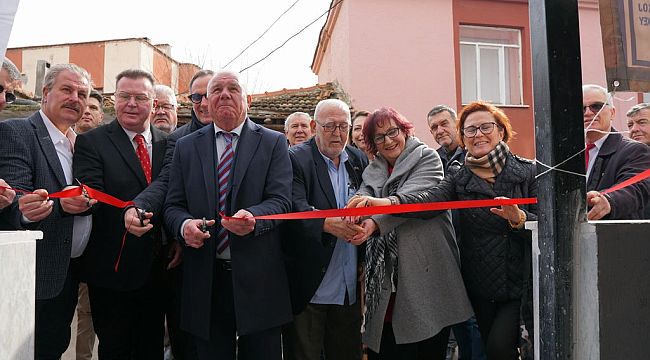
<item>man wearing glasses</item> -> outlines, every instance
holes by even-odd
[[[172,133],[176,129],[177,123],[177,110],[178,104],[173,90],[169,86],[159,84],[154,86],[155,97],[157,104],[155,106],[151,116],[151,121],[154,127],[168,134]]]
[[[82,258],[83,270],[88,287],[94,327],[99,339],[99,358],[127,358],[150,359],[163,357],[163,340],[162,279],[165,267],[162,250],[161,218],[155,217],[151,219],[157,228],[139,238],[124,233],[122,209],[105,204],[96,204],[90,209],[94,220],[90,240]],[[162,167],[166,145],[166,134],[151,125],[150,116],[155,105],[154,80],[150,73],[142,70],[133,69],[123,71],[117,75],[115,97],[116,120],[92,131],[79,135],[75,147],[73,166],[75,176],[84,184],[125,201],[133,199],[157,177]]]
[[[171,163],[175,146],[177,140],[213,122],[208,110],[207,91],[207,84],[214,74],[214,71],[205,69],[198,71],[192,78],[190,82],[190,93],[189,98],[193,105],[191,112],[191,121],[171,133],[167,140],[167,147],[162,171],[159,177],[148,187],[133,200],[135,206],[124,212],[124,223],[129,232],[137,236],[140,236],[148,231],[153,227],[146,222],[141,226],[135,207],[142,209],[144,209],[153,214],[156,214],[161,211],[166,196],[169,177],[169,167]]]
[[[650,185],[648,181],[642,181],[619,190],[608,194],[601,194],[600,191],[607,189],[650,168],[650,150],[647,145],[632,140],[623,136],[613,128],[611,123],[616,110],[606,89],[598,85],[583,85],[583,117],[586,147],[585,152],[587,183],[587,203],[590,208],[587,215],[589,220],[609,219],[644,219],[644,208],[650,199]]]
[[[294,317],[294,321],[284,328],[284,359],[319,359],[322,351],[327,359],[361,359],[361,311],[357,278],[357,247],[348,241],[363,229],[357,224],[351,224],[340,218],[322,219],[293,221],[285,223],[283,239],[288,260],[287,264]],[[289,148],[294,175],[292,192],[293,211],[304,211],[343,208],[351,196],[358,190],[367,161],[358,149],[346,145],[351,121],[349,107],[342,100],[328,99],[318,103],[311,126],[316,136],[304,143]]]

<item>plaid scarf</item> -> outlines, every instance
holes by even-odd
[[[384,235],[370,237],[366,242],[365,287],[365,304],[364,319],[362,327],[362,333],[365,329],[365,324],[369,322],[371,317],[377,309],[379,302],[383,283],[386,275],[390,277],[392,292],[397,288],[398,249],[396,232],[394,228],[393,230]],[[389,194],[395,194],[398,186],[398,182],[394,182],[389,190]],[[386,255],[390,260],[391,267],[386,269]]]
[[[506,143],[500,141],[495,147],[494,149],[484,156],[479,158],[476,158],[472,155],[468,153],[465,159],[465,164],[475,175],[491,184],[495,184],[496,177],[502,170],[505,165],[507,156],[510,151]]]

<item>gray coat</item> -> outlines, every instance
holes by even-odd
[[[376,215],[371,218],[377,223],[382,236],[396,228],[398,247],[398,279],[392,324],[396,342],[400,344],[417,342],[433,337],[445,327],[464,321],[472,316],[472,309],[464,287],[459,267],[459,257],[449,210],[440,216],[428,220],[402,218],[390,215]],[[388,190],[394,182],[398,183],[397,194],[404,194],[421,191],[434,186],[444,177],[440,156],[432,149],[413,137],[408,137],[404,150],[397,160],[392,174],[388,177],[388,164],[380,155],[367,167],[363,174],[363,181],[359,194],[380,197],[389,197]],[[365,325],[363,340],[373,351],[379,351],[384,319],[391,293],[390,278],[386,275],[377,311]]]

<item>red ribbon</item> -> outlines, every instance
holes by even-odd
[[[384,206],[375,206],[355,208],[333,209],[255,216],[256,220],[288,220],[354,216],[368,216],[382,214],[390,214],[455,209],[486,207],[493,207],[505,205],[521,205],[537,203],[537,198],[517,198],[515,199],[498,199],[454,201]],[[49,194],[48,198],[65,198],[84,195],[103,203],[119,208],[124,208],[135,204],[131,201],[124,201],[82,184],[83,185]],[[604,194],[611,193],[650,177],[650,168],[600,193]],[[128,229],[127,229],[123,237],[119,254],[115,266],[115,271],[117,272]],[[0,189],[11,190],[25,194],[34,194],[32,192],[0,185]],[[228,220],[244,220],[241,218],[233,218],[220,213],[221,218]]]

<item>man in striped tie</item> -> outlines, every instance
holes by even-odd
[[[280,325],[291,321],[291,306],[277,223],[273,221],[256,220],[255,216],[289,212],[291,208],[291,185],[293,177],[284,135],[257,125],[247,117],[248,99],[238,73],[220,71],[209,81],[207,94],[213,126],[207,126],[179,140],[177,144],[170,170],[169,188],[165,205],[165,220],[168,228],[176,234],[183,243],[184,262],[181,319],[181,328],[191,333],[199,359],[281,359]]]

